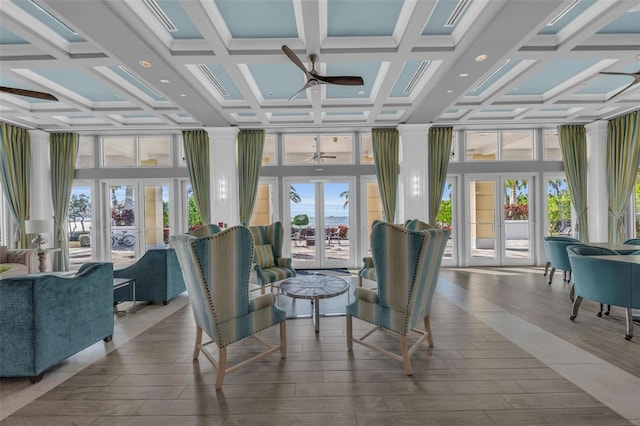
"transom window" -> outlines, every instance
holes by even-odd
[[[104,137],[101,139],[102,145],[102,166],[106,167],[169,166],[172,164],[171,153],[171,136],[142,136],[138,137],[128,136],[126,137]]]

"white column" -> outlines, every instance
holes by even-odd
[[[239,207],[237,169],[237,135],[240,129],[233,127],[207,128],[210,141],[211,187],[211,200],[212,222],[216,224],[221,222],[231,226],[239,224]]]
[[[588,204],[589,240],[593,242],[603,242],[608,241],[608,199],[606,157],[607,127],[608,122],[604,120],[591,123],[585,126],[587,134],[587,182]]]
[[[419,219],[428,223],[428,194],[427,187],[428,165],[427,161],[428,151],[427,146],[428,130],[432,124],[406,125],[398,125],[400,140],[400,177],[398,203],[396,218],[397,224],[409,219]]]

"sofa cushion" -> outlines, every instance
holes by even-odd
[[[25,275],[29,274],[28,268],[25,264],[17,263],[0,263],[0,266],[5,267],[9,267],[10,269],[0,274],[0,278],[6,278],[16,276]]]
[[[275,266],[273,251],[271,244],[266,244],[262,245],[255,245],[256,253],[256,263],[262,268],[269,268]]]
[[[8,247],[6,246],[0,246],[0,264],[3,263],[7,263],[8,249]]]

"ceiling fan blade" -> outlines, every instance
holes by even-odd
[[[635,80],[625,87],[619,91],[607,100],[608,101],[613,99],[624,92],[631,87],[639,83],[640,83],[640,80]]]
[[[312,80],[309,80],[303,87],[291,96],[288,100],[288,102],[289,102],[294,99],[302,92],[313,85],[312,82]]]
[[[56,97],[51,94],[43,92],[34,91],[23,89],[14,88],[2,86],[0,86],[0,91],[17,95],[41,99],[55,101],[59,101]]]
[[[619,75],[635,77],[635,73],[616,72],[599,72],[599,74],[612,75]]]
[[[283,44],[282,49],[282,50],[289,59],[304,72],[308,79],[313,77],[311,75],[302,62],[297,56],[288,46],[284,45]]]
[[[364,82],[361,76],[322,76],[313,74],[314,77],[321,82],[326,84],[349,85],[364,85]]]

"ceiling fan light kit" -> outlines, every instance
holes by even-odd
[[[352,85],[365,85],[361,76],[325,76],[319,75],[315,69],[315,65],[319,58],[315,53],[308,56],[308,59],[311,64],[311,70],[307,70],[304,65],[293,51],[287,46],[283,44],[282,50],[291,61],[304,72],[307,80],[304,86],[290,97],[289,101],[293,100],[302,92],[308,88],[321,84]]]

